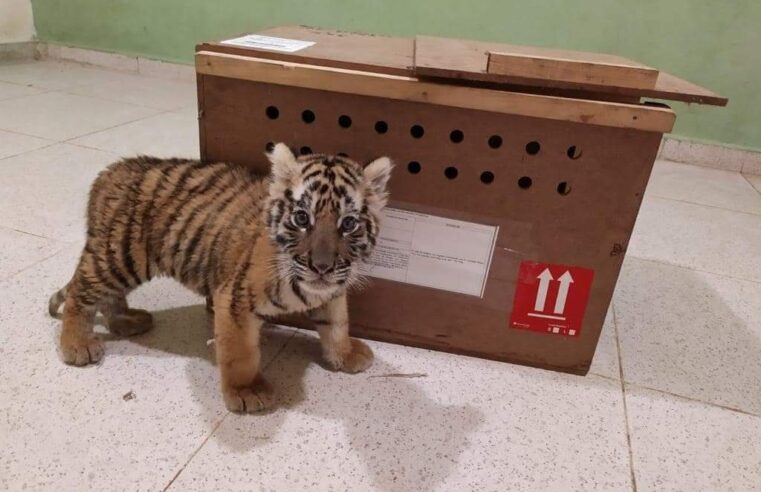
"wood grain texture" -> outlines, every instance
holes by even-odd
[[[310,65],[212,52],[198,52],[196,56],[196,69],[198,73],[215,76],[313,89],[328,89],[333,92],[370,96],[510,114],[612,127],[627,128],[664,133],[672,130],[676,115],[667,108],[537,95],[443,84],[421,81],[416,78]]]

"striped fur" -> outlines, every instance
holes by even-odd
[[[386,202],[386,185],[392,165],[387,158],[377,159],[364,168],[345,158],[322,155],[295,157],[285,144],[276,145],[270,155],[272,175],[264,180],[247,170],[223,163],[203,163],[191,160],[141,157],[119,161],[102,172],[95,181],[88,202],[86,243],[72,280],[49,300],[49,311],[53,316],[64,303],[61,349],[65,363],[82,365],[99,360],[103,353],[102,345],[92,332],[92,321],[97,310],[103,312],[109,328],[123,334],[140,333],[151,326],[150,314],[127,306],[125,298],[132,289],[156,276],[170,276],[208,299],[214,307],[216,348],[225,402],[232,411],[254,411],[272,404],[269,388],[258,373],[258,332],[265,317],[296,312],[316,313],[329,328],[319,330],[325,355],[335,368],[355,372],[368,366],[373,356],[363,343],[349,339],[345,296],[347,288],[359,282],[358,263],[373,251],[379,228],[379,214]]]

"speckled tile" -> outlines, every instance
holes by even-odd
[[[4,280],[9,277],[60,251],[65,245],[53,240],[24,233],[11,229],[0,227],[0,281]]]
[[[761,284],[728,278],[631,258],[625,262],[614,299],[617,325],[621,344],[624,380],[643,386],[734,408],[761,415]]]
[[[629,246],[628,255],[672,264],[713,273],[761,282],[761,216],[648,196],[643,202]]]
[[[0,129],[3,129],[38,137],[61,141],[84,135],[156,114],[159,110],[112,101],[55,92],[45,93],[0,101]]]
[[[589,370],[589,374],[598,375],[613,379],[620,380],[619,357],[612,309],[607,314],[594,356]]]
[[[115,71],[86,66],[82,64],[52,60],[38,61],[27,60],[14,62],[0,63],[0,81],[35,87],[50,90],[63,89],[89,83],[107,82],[113,79]]]
[[[218,374],[206,341],[211,335],[201,299],[168,280],[148,284],[130,297],[131,304],[154,312],[156,327],[152,332],[128,339],[118,339],[106,334],[106,354],[102,363],[85,368],[68,367],[60,361],[54,340],[60,323],[47,315],[47,297],[67,281],[74,268],[79,250],[71,245],[65,251],[0,284],[0,381],[0,435],[3,439],[0,454],[0,490],[122,490],[160,490],[169,482],[227,412],[218,389]],[[272,330],[263,345],[264,359],[269,361],[292,334],[292,330]]]
[[[43,89],[21,84],[15,84],[4,82],[0,82],[0,100],[8,99],[23,96],[39,93],[45,91]]]
[[[195,83],[129,74],[113,72],[108,80],[100,80],[94,83],[87,83],[63,89],[63,92],[84,96],[93,97],[157,109],[166,110],[174,110],[196,104],[197,96],[197,91]]]
[[[578,377],[490,361],[373,342],[377,360],[366,374],[352,375],[331,372],[320,367],[318,342],[312,333],[300,332],[265,372],[279,394],[280,407],[267,415],[247,417],[229,416],[179,476],[170,490],[477,490],[629,490],[631,486],[621,386],[619,382],[594,376]]]
[[[760,490],[761,483],[761,417],[752,416],[652,391],[629,386],[626,395],[628,415],[631,431],[633,466],[638,490],[679,491],[745,491]]]
[[[0,159],[24,153],[36,149],[50,145],[55,142],[44,139],[0,130]]]
[[[3,213],[0,217],[0,225],[26,232],[63,241],[83,242],[85,231],[85,210],[89,189],[98,172],[117,159],[115,155],[100,151],[87,149],[67,144],[57,144],[3,160],[0,166],[0,181],[4,189],[0,196],[0,209]]]
[[[161,157],[181,157],[196,158],[200,156],[198,131],[197,110],[193,107],[181,111],[165,113],[99,132],[71,141],[71,143],[107,151],[123,156],[130,156],[138,154],[154,155]]]
[[[674,199],[699,204],[752,213],[761,214],[761,197],[745,179],[738,173],[685,164],[659,160],[655,164],[647,189],[647,194],[656,197]]]
[[[744,177],[754,188],[757,192],[761,194],[761,176],[755,175],[744,175]]]

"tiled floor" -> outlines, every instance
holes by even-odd
[[[581,377],[373,342],[378,361],[366,374],[351,376],[322,370],[314,335],[285,327],[269,332],[265,344],[266,373],[279,391],[280,408],[266,415],[242,417],[226,413],[217,390],[217,376],[206,341],[210,333],[200,300],[170,281],[154,282],[132,294],[134,304],[156,311],[157,329],[128,341],[107,337],[107,356],[101,365],[78,370],[60,363],[54,341],[59,323],[46,315],[46,297],[69,278],[82,242],[85,193],[97,172],[120,155],[139,153],[194,156],[198,154],[193,85],[53,62],[0,64],[0,489],[185,490],[634,490],[761,490],[761,178],[667,162],[657,163],[590,375]],[[424,375],[412,379],[387,376],[405,373]]]

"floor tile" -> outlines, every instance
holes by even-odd
[[[761,418],[747,415],[642,389],[627,387],[627,410],[631,430],[633,465],[638,490],[679,491],[709,490],[714,491],[744,491],[759,490],[761,483]]]
[[[647,194],[656,197],[672,199],[752,213],[761,214],[761,195],[757,193],[739,173],[665,161],[656,161],[647,190]]]
[[[114,72],[112,80],[102,81],[71,87],[63,91],[67,93],[99,98],[163,110],[173,110],[197,104],[197,92],[195,84],[174,80],[168,80]]]
[[[54,141],[39,138],[0,130],[0,159],[19,154],[53,144]]]
[[[592,376],[578,377],[501,363],[372,342],[377,360],[367,373],[352,375],[331,372],[320,367],[318,342],[313,334],[300,332],[265,372],[278,392],[281,406],[270,414],[247,418],[229,416],[173,484],[172,490],[305,490],[531,490],[630,490],[630,472],[620,382]]]
[[[102,151],[87,149],[66,144],[54,145],[0,161],[0,181],[4,189],[0,196],[0,225],[56,240],[80,242],[84,240],[86,203],[90,187],[98,172],[117,159],[114,155]]]
[[[755,189],[761,194],[761,176],[753,175],[744,175],[744,178],[748,180]]]
[[[614,299],[616,318],[621,345],[624,380],[643,386],[761,415],[761,321],[761,284],[733,279],[662,264],[628,258],[621,273]]]
[[[43,89],[32,87],[26,85],[14,84],[4,82],[0,82],[0,100],[8,99],[16,97],[19,97],[43,92]]]
[[[647,196],[644,201],[637,220],[628,251],[629,255],[724,275],[761,282],[761,216]]]
[[[158,110],[106,100],[53,92],[0,101],[0,128],[39,137],[57,140],[64,140],[94,132],[139,119],[157,113]]]
[[[53,240],[15,231],[4,227],[0,227],[0,281],[4,280],[9,277],[60,251],[65,245]]]
[[[115,71],[96,68],[75,63],[50,60],[44,61],[28,61],[0,63],[0,81],[32,86],[43,89],[63,89],[84,84],[88,84],[111,81],[117,73]]]
[[[605,377],[613,379],[620,380],[620,376],[618,347],[615,330],[613,313],[611,308],[607,314],[590,369],[589,374],[599,375]]]
[[[154,155],[160,157],[179,157],[198,158],[200,154],[199,147],[199,133],[196,112],[194,108],[181,111],[161,114],[73,140],[71,143],[108,151],[121,156],[130,156],[138,154]]]
[[[47,296],[67,281],[76,263],[78,249],[70,246],[66,251],[0,284],[0,297],[3,301],[0,311],[0,381],[0,434],[3,442],[0,457],[0,489],[7,490],[112,490],[126,488],[137,490],[160,490],[169,482],[227,412],[218,389],[218,374],[206,341],[211,335],[202,300],[168,280],[148,284],[129,299],[132,305],[153,310],[156,327],[149,333],[128,339],[118,339],[106,334],[106,354],[102,363],[85,368],[65,366],[57,354],[55,336],[60,322],[47,315]],[[264,359],[270,361],[292,334],[292,330],[272,330],[263,347]]]

